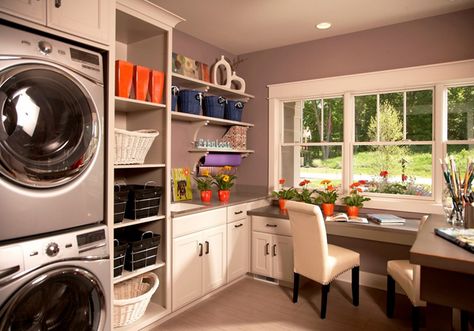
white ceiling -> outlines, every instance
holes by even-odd
[[[186,19],[186,21],[178,24],[177,29],[236,55],[349,33],[413,20],[452,12],[474,7],[474,0],[201,0],[197,1],[189,0],[148,0]],[[315,24],[323,22],[332,22],[332,29],[322,31],[315,28]]]

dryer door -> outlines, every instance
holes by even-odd
[[[97,110],[88,93],[76,78],[60,68],[44,64],[19,64],[9,67],[0,73],[0,172],[9,179],[25,186],[37,188],[46,188],[59,186],[77,178],[93,161],[99,145],[100,128]]]
[[[63,267],[46,272],[28,282],[17,290],[4,305],[0,312],[0,330],[38,330],[61,331],[67,330],[82,331],[95,331],[104,330],[106,317],[105,296],[98,279],[88,271],[75,267]]]

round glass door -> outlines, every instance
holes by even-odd
[[[106,316],[105,297],[97,279],[90,273],[83,269],[70,267],[55,270],[46,273],[34,279],[19,289],[5,305],[0,314],[0,330],[23,331],[33,330],[56,331],[72,330],[77,331],[99,331],[104,329]]]
[[[73,180],[85,170],[95,155],[99,142],[99,127],[97,111],[88,94],[75,78],[65,72],[54,67],[43,65],[24,64],[11,67],[0,73],[0,172],[12,181],[29,187],[42,188],[59,186]]]

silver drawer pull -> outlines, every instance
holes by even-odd
[[[238,215],[243,213],[242,209],[241,211],[235,212],[234,211],[234,215]]]
[[[237,225],[234,225],[235,228],[238,228],[243,226],[243,224],[241,223]]]
[[[275,224],[266,224],[266,227],[270,227],[275,228],[278,226]]]

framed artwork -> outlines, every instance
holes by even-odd
[[[190,170],[187,168],[172,168],[173,190],[173,201],[177,201],[190,200],[192,199],[192,192],[191,181]]]

